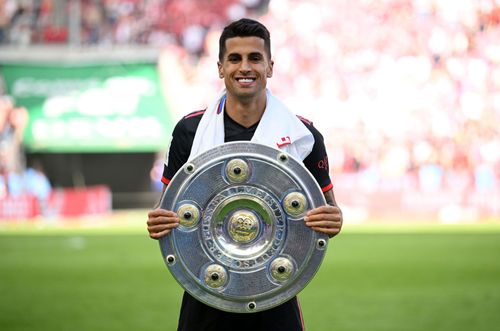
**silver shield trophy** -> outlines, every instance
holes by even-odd
[[[318,269],[324,256],[329,236],[314,231],[306,226],[303,219],[307,211],[326,204],[324,196],[316,181],[303,164],[284,152],[267,146],[248,142],[233,142],[216,147],[201,154],[183,166],[168,185],[161,202],[161,208],[177,212],[181,224],[167,236],[160,239],[160,246],[165,263],[174,277],[186,291],[198,300],[208,305],[224,311],[243,313],[256,312],[272,308],[292,298],[307,285]]]

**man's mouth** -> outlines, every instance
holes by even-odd
[[[253,78],[236,78],[236,80],[240,83],[244,84],[248,84],[253,82],[257,79]]]

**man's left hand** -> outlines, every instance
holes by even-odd
[[[338,234],[342,227],[343,219],[342,212],[338,206],[325,205],[311,210],[307,213],[304,219],[307,226],[318,232],[327,234],[331,238]]]

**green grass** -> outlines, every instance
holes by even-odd
[[[318,274],[299,296],[308,331],[339,331],[464,330],[493,330],[500,324],[500,232],[498,227],[483,227],[483,231],[474,230],[482,227],[437,227],[428,226],[411,228],[386,227],[385,231],[364,227],[352,227],[330,243],[329,250]],[[67,229],[63,230],[0,230],[0,330],[93,330],[175,330],[182,291],[170,275],[162,260],[157,242],[148,238],[141,226],[128,230]]]
[[[301,297],[309,330],[377,330],[384,331],[395,330],[492,330],[500,325],[500,234],[436,233],[371,234],[364,233],[343,235],[331,246],[327,258],[319,273]]]

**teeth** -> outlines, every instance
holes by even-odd
[[[242,79],[238,79],[239,82],[248,83],[255,81],[253,80],[255,79],[244,78]]]

